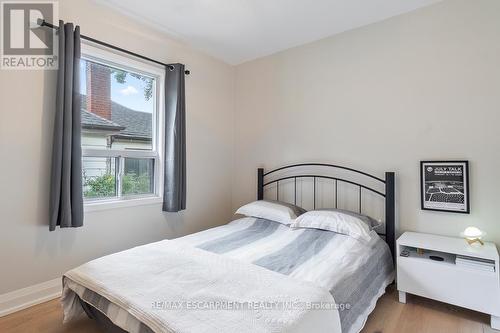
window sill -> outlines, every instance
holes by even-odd
[[[113,200],[106,200],[98,201],[84,202],[84,213],[90,212],[121,208],[147,205],[158,204],[163,202],[162,198],[157,196],[150,197],[136,198],[131,199]]]

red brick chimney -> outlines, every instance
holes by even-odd
[[[111,73],[110,68],[102,65],[90,62],[86,62],[86,71],[87,79],[86,83],[87,97],[87,111],[98,115],[106,119],[111,120]]]

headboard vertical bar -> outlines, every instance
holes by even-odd
[[[359,187],[359,212],[361,215],[362,211],[362,189],[360,185]]]
[[[258,168],[257,177],[257,200],[263,200],[264,194],[264,169],[262,168]]]
[[[294,177],[294,203],[296,206],[297,202],[297,177]]]
[[[276,201],[279,201],[279,181],[277,181],[276,184]]]
[[[395,176],[394,172],[385,172],[385,195],[386,195],[385,199],[386,225],[386,241],[391,251],[394,261],[395,259]]]
[[[338,207],[338,180],[335,180],[335,209],[339,208]]]
[[[316,207],[316,177],[313,177],[313,208],[315,211]]]

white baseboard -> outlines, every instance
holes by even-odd
[[[4,294],[0,295],[0,317],[2,317],[12,313],[56,298],[61,296],[62,288],[62,278],[57,278],[52,280],[17,290]]]

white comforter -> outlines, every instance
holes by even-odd
[[[165,240],[107,256],[94,260],[66,273],[66,278],[103,296],[141,321],[155,332],[305,332],[341,332],[339,316],[337,309],[311,309],[310,306],[332,307],[334,300],[329,291],[312,283],[274,272],[264,268],[192,247],[183,243]],[[66,321],[81,313],[81,307],[76,301],[76,293],[65,284],[63,292],[63,302]]]

